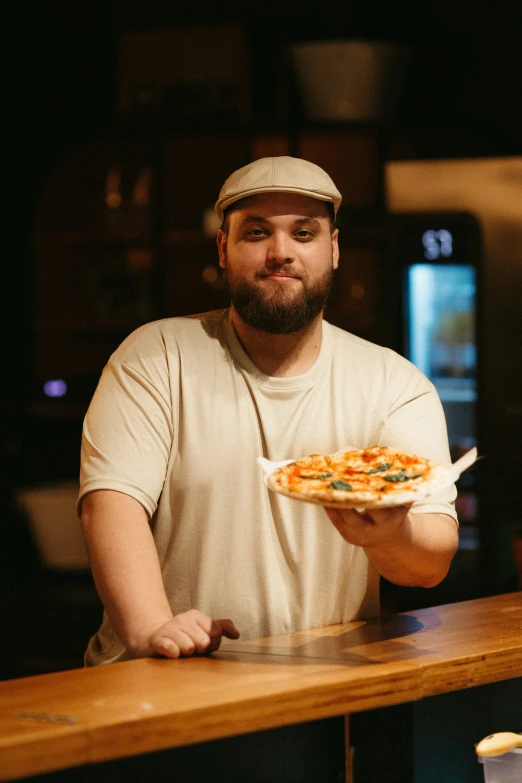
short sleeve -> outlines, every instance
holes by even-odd
[[[436,390],[431,381],[413,365],[402,357],[398,357],[389,378],[389,413],[381,434],[380,445],[390,446],[406,452],[410,452],[445,465],[451,464],[446,422],[443,408]],[[457,519],[454,503],[457,493],[454,484],[412,506],[412,512],[423,513],[445,513]]]
[[[163,377],[159,383],[156,375],[166,373],[158,369],[157,357],[150,372],[142,360],[139,367],[112,359],[104,370],[84,421],[81,452],[80,488],[77,507],[80,514],[82,498],[91,491],[105,489],[120,491],[137,499],[145,508],[150,518],[156,509],[163,486],[173,442],[172,403],[165,391],[168,387]]]

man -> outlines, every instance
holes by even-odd
[[[217,237],[219,259],[228,279],[232,307],[226,310],[187,318],[168,319],[141,327],[116,350],[104,371],[85,420],[79,505],[95,581],[106,610],[101,628],[89,644],[85,662],[91,665],[153,654],[174,657],[216,650],[223,636],[254,638],[378,615],[379,575],[399,584],[433,586],[445,576],[458,542],[453,488],[422,504],[362,513],[321,508],[267,492],[256,457],[280,460],[346,448],[387,445],[449,463],[446,428],[441,406],[431,382],[401,356],[331,326],[323,320],[323,310],[339,259],[338,232],[333,223],[342,197],[327,173],[312,163],[289,157],[260,159],[232,174],[222,189],[215,208],[223,223]]]

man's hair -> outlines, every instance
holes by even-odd
[[[220,228],[224,233],[228,234],[228,230],[229,216],[231,212],[240,207],[240,206],[248,197],[243,198],[234,203],[224,210],[224,217]],[[331,234],[336,229],[336,218],[333,203],[324,201],[323,203],[327,210],[330,223],[330,228]]]

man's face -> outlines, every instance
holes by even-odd
[[[305,328],[317,317],[324,307],[332,284],[333,272],[338,266],[338,230],[332,232],[327,208],[322,201],[297,194],[281,193],[266,193],[246,198],[230,211],[227,221],[228,233],[220,230],[217,238],[221,266],[226,270],[230,296],[233,307],[244,322],[255,328],[274,334],[286,334],[298,332]]]

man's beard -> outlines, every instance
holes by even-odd
[[[272,334],[290,334],[299,332],[309,326],[325,307],[332,286],[334,271],[330,266],[323,276],[311,285],[304,276],[301,280],[301,290],[297,293],[286,290],[286,284],[275,284],[270,288],[244,282],[235,283],[227,273],[226,278],[231,302],[242,320],[253,328]],[[271,273],[262,272],[255,275],[258,280]]]

